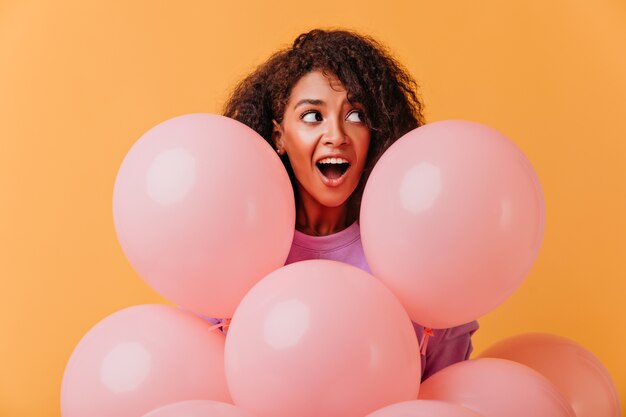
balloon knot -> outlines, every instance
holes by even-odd
[[[226,318],[222,323],[222,330],[225,334],[229,331],[227,329],[230,325],[232,319],[230,318]]]
[[[422,341],[421,344],[420,349],[420,353],[422,356],[426,356],[426,354],[429,338],[433,336],[434,334],[433,330],[430,328],[424,328]]]
[[[219,319],[219,322],[211,326],[206,330],[210,332],[216,329],[220,329],[218,330],[222,331],[225,335],[227,332],[226,328],[230,326],[231,318],[227,318],[225,319]]]

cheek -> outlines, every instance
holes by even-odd
[[[365,164],[365,162],[368,156],[370,145],[370,138],[369,134],[368,134],[359,145],[359,147],[357,150],[359,157],[363,162],[361,163]]]
[[[289,157],[293,164],[297,164],[298,166],[302,166],[307,165],[310,158],[311,153],[307,147],[301,145],[299,146],[293,146],[287,150]]]
[[[311,156],[312,154],[308,147],[307,147],[302,144],[291,143],[290,146],[286,146],[285,149],[288,156],[289,161],[293,169],[294,173],[298,174],[298,173],[309,169]]]
[[[291,149],[293,153],[293,151],[298,152],[307,147],[310,140],[310,134],[306,130],[302,129],[297,126],[286,126],[284,136],[283,138],[286,149]]]

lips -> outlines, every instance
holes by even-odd
[[[321,158],[315,163],[318,173],[319,173],[324,184],[331,186],[337,186],[343,183],[347,172],[350,168],[351,164],[349,160],[342,156],[334,155],[329,155]]]

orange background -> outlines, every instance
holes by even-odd
[[[178,1],[89,2],[0,0],[0,270],[2,286],[0,309],[0,416],[59,416],[59,386],[65,364],[81,336],[99,320],[125,306],[162,301],[131,269],[116,240],[111,213],[112,190],[117,170],[129,147],[149,128],[171,117],[192,112],[217,112],[233,84],[278,47],[289,43],[297,34],[317,26],[353,28],[372,35],[387,44],[421,84],[429,121],[457,118],[477,121],[497,128],[511,138],[531,159],[543,184],[547,206],[547,226],[544,244],[536,265],[522,287],[500,307],[480,320],[482,327],[475,337],[476,352],[507,336],[530,331],[544,331],[566,336],[586,346],[607,366],[617,384],[623,404],[626,400],[626,278],[626,3],[620,0],[445,1],[403,1],[387,2],[318,0],[313,2],[273,1],[270,6],[252,1]]]

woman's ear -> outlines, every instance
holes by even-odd
[[[272,136],[272,140],[275,148],[278,154],[281,155],[284,153],[283,132],[282,127],[276,120],[272,119],[273,127]]]

